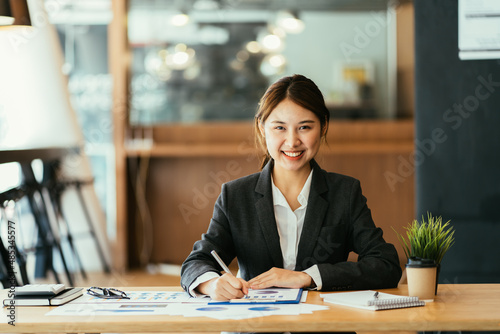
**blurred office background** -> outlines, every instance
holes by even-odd
[[[359,178],[376,223],[384,229],[386,239],[398,246],[402,266],[406,260],[392,228],[401,232],[404,225],[428,211],[460,223],[456,245],[444,263],[441,279],[448,282],[499,281],[499,265],[463,268],[460,264],[464,249],[470,249],[465,230],[472,227],[473,218],[461,219],[470,214],[448,208],[447,194],[432,190],[452,188],[461,178],[442,177],[435,169],[425,170],[434,161],[448,173],[462,170],[441,160],[449,154],[469,155],[477,149],[473,144],[467,152],[455,147],[437,147],[423,165],[415,164],[415,129],[436,128],[426,115],[439,114],[428,95],[430,82],[462,82],[464,71],[475,71],[475,66],[460,68],[456,77],[449,77],[448,60],[440,55],[422,55],[424,40],[414,45],[414,37],[426,31],[437,46],[442,44],[434,30],[442,32],[441,38],[448,40],[456,34],[456,1],[429,1],[427,11],[442,10],[448,14],[427,19],[447,26],[445,31],[431,24],[425,26],[421,1],[261,0],[40,0],[46,10],[49,24],[57,34],[62,59],[61,72],[67,81],[67,91],[71,106],[69,113],[76,118],[82,138],[80,151],[89,165],[88,178],[94,183],[82,185],[90,211],[103,213],[91,217],[106,255],[100,260],[94,236],[76,233],[74,238],[84,268],[91,272],[104,270],[103,262],[107,261],[115,273],[138,269],[175,274],[196,241],[206,229],[222,182],[258,171],[260,153],[254,147],[252,122],[258,101],[269,84],[281,76],[299,73],[312,78],[321,89],[332,114],[329,138],[318,159],[323,168]],[[75,217],[69,220],[71,231],[88,226],[75,189],[66,192],[65,202]],[[24,182],[16,162],[2,165],[0,180],[3,191]],[[422,66],[438,61],[442,69],[429,70],[439,77],[414,76],[416,54]],[[20,200],[16,206],[21,225],[30,220],[31,209]],[[474,129],[451,132],[449,136],[462,136],[465,141],[476,137],[481,125]],[[492,100],[484,101],[467,122],[472,123],[492,106]],[[465,99],[459,94],[440,97],[450,106]],[[498,219],[489,214],[487,234],[498,227]],[[497,250],[481,248],[477,255],[486,262],[487,253]],[[483,177],[481,165],[473,165],[474,177]],[[482,197],[481,190],[459,189]],[[69,257],[70,268],[77,273],[74,257]],[[486,67],[484,75],[497,73],[496,68]],[[498,140],[485,139],[484,145],[498,145]],[[447,57],[455,59],[453,44]],[[499,166],[497,157],[491,160],[494,168]],[[35,161],[34,170],[44,171]],[[471,61],[467,64],[482,64],[486,61]],[[440,94],[441,85],[432,92]]]

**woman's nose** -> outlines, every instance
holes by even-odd
[[[299,137],[295,131],[290,131],[287,135],[286,141],[287,145],[291,147],[295,147],[299,145],[300,144],[300,140]]]

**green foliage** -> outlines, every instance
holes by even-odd
[[[444,224],[442,222],[442,216],[434,217],[428,212],[427,223],[422,215],[422,222],[415,220],[406,227],[406,238],[395,230],[398,238],[402,245],[407,258],[416,257],[435,260],[436,264],[440,264],[444,255],[454,243],[454,234],[455,232],[449,221]]]

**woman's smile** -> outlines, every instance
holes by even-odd
[[[284,155],[285,155],[289,158],[293,160],[297,160],[303,155],[304,151],[282,151]]]
[[[321,139],[321,125],[317,116],[311,111],[295,103],[289,99],[285,99],[276,106],[264,123],[260,125],[260,130],[265,138],[267,149],[270,155],[275,160],[275,168],[295,172],[307,172],[310,167],[309,163],[315,156],[319,150]]]

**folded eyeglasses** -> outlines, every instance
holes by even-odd
[[[87,293],[90,295],[100,298],[109,299],[130,299],[125,292],[114,288],[91,287],[87,289]]]

